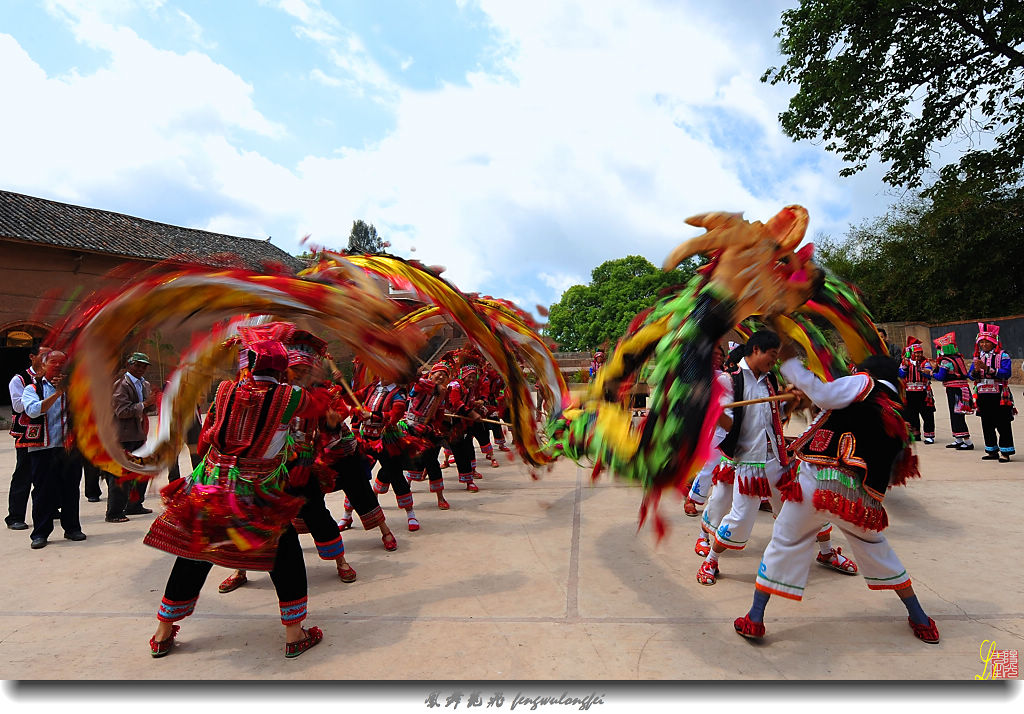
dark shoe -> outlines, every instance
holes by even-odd
[[[113,523],[120,523],[129,522],[130,519],[124,516],[117,517],[106,517],[104,522]]]
[[[1005,453],[999,453],[998,458],[1000,463],[1005,463],[1010,461],[1010,455]]]
[[[82,531],[76,531],[78,532],[65,533],[64,538],[73,541],[83,541],[87,539],[87,537]]]
[[[11,530],[24,530],[30,528],[25,522],[21,521],[16,521],[7,524],[7,528]]]
[[[948,444],[947,445],[946,443],[945,448],[954,449],[959,448],[960,444],[959,442],[953,442]]]
[[[40,549],[46,547],[48,544],[47,538],[43,537],[38,537],[32,539],[30,547],[33,549]]]
[[[87,501],[91,503],[97,503],[101,501],[101,497],[89,497],[91,498],[87,498]]]
[[[286,643],[285,654],[286,658],[293,658],[300,655],[320,642],[323,638],[323,634],[320,628],[314,626],[307,629],[303,628],[303,633],[307,636],[303,639],[293,643]]]
[[[995,460],[999,459],[999,454],[996,452],[988,452],[980,458],[983,460]]]
[[[962,443],[957,446],[957,450],[967,451],[970,450],[974,450],[975,447],[972,442],[971,444],[966,444]]]
[[[125,510],[126,515],[144,515],[153,513],[152,509],[150,509],[143,507],[139,507],[129,510]]]

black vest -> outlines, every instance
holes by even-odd
[[[744,407],[733,407],[733,423],[727,435],[718,446],[719,450],[730,459],[734,458],[737,447],[744,415]],[[744,401],[744,379],[742,367],[735,372],[731,373],[733,388],[733,401]],[[774,372],[768,372],[767,379],[774,393],[778,394],[778,383]]]
[[[793,446],[798,459],[820,467],[836,469],[859,480],[872,498],[881,502],[889,485],[894,462],[904,447],[902,439],[886,434],[882,413],[885,388],[875,385],[868,397],[841,409],[828,411],[806,432],[797,439]]]

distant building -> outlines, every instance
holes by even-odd
[[[95,290],[117,284],[106,276],[114,269],[136,264],[140,270],[172,257],[183,257],[211,265],[238,265],[258,270],[267,263],[280,264],[295,272],[306,264],[265,240],[258,240],[175,226],[117,213],[48,200],[0,190],[0,377],[6,385],[12,375],[27,365],[27,347],[42,340],[55,324]],[[8,390],[0,388],[0,403],[9,403]]]

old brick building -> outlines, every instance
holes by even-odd
[[[180,227],[97,209],[63,203],[0,190],[0,377],[6,383],[15,372],[27,365],[28,347],[44,338],[51,328],[95,290],[116,284],[107,276],[113,269],[137,264],[140,269],[180,255],[213,265],[239,261],[255,270],[268,263],[284,264],[290,271],[302,268],[302,262],[265,240],[257,240]],[[8,390],[0,388],[0,403],[9,403]]]

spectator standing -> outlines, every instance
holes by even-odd
[[[53,521],[58,511],[65,538],[74,541],[86,540],[79,519],[79,504],[82,469],[80,455],[71,445],[63,370],[67,361],[66,355],[59,351],[50,351],[43,361],[43,374],[38,376],[23,390],[22,403],[29,420],[24,439],[28,452],[32,478],[32,514],[31,549],[39,549],[48,545],[48,537],[53,530]]]
[[[8,384],[12,407],[12,423],[10,434],[15,439],[16,465],[12,477],[9,493],[8,513],[5,519],[6,526],[12,530],[24,530],[29,528],[26,522],[27,509],[32,480],[27,447],[23,444],[23,440],[29,420],[24,413],[22,398],[25,387],[32,382],[42,371],[42,362],[50,348],[37,345],[31,348],[29,354],[30,365],[26,370],[15,375]]]
[[[149,356],[137,351],[129,357],[125,374],[114,383],[113,408],[117,423],[119,441],[125,450],[133,451],[144,444],[148,430],[147,410],[155,403],[155,396],[151,386],[144,376],[150,364]],[[108,493],[106,521],[118,523],[128,521],[127,515],[138,515],[152,513],[151,509],[145,508],[143,504],[145,486],[134,480],[124,480],[111,474],[107,474]]]

